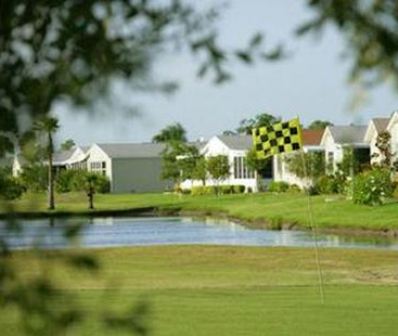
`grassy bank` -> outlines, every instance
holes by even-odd
[[[153,208],[159,211],[172,213],[191,212],[217,216],[227,216],[242,220],[256,227],[272,227],[277,228],[283,225],[291,226],[308,227],[307,197],[300,194],[261,194],[227,195],[218,197],[214,196],[181,196],[169,194],[135,194],[113,195],[95,195],[96,212],[106,211],[113,212],[147,208]],[[315,196],[311,198],[313,216],[318,227],[327,228],[361,230],[398,230],[398,203],[393,201],[383,206],[375,207],[356,205],[342,198],[326,196]],[[57,196],[57,210],[53,213],[87,213],[87,200],[84,194],[71,193]],[[42,194],[37,195],[29,195],[13,204],[15,211],[22,213],[24,212],[48,214],[46,207],[46,197]]]
[[[75,296],[88,320],[70,334],[87,335],[124,335],[123,331],[111,331],[98,322],[98,317],[115,312],[126,313],[132,304],[144,299],[149,308],[149,315],[146,323],[153,335],[270,335],[300,336],[319,335],[394,335],[396,331],[398,311],[398,271],[396,266],[397,252],[325,249],[320,252],[325,284],[325,305],[320,304],[316,268],[314,261],[314,251],[310,249],[274,248],[169,246],[171,247],[152,247],[90,250],[100,261],[101,271],[93,276],[54,263],[51,253],[39,263],[30,252],[19,252],[12,258],[22,278],[34,277],[41,272],[50,273],[60,286]],[[17,314],[13,310],[1,312],[0,320],[2,335],[16,335],[20,333]]]

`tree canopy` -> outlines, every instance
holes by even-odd
[[[152,138],[152,142],[159,143],[163,143],[173,141],[186,142],[187,140],[186,135],[186,131],[180,123],[177,123],[170,125],[161,130],[161,131]]]
[[[241,120],[239,127],[235,130],[239,133],[247,134],[251,134],[253,128],[263,127],[264,126],[268,126],[280,121],[280,118],[267,113],[261,113],[263,114],[259,114],[252,118],[246,119]]]
[[[330,122],[325,120],[313,120],[308,127],[311,130],[322,130],[326,128],[328,126],[333,126],[333,123]]]

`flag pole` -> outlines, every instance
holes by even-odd
[[[309,185],[308,184],[306,189],[307,199],[307,206],[308,222],[311,230],[314,243],[315,251],[315,259],[317,267],[319,286],[319,292],[320,296],[321,304],[324,304],[324,295],[323,276],[320,261],[320,257],[318,239],[318,229],[313,217],[313,208]],[[305,179],[306,178],[308,182],[310,178],[305,159],[305,154],[303,146],[300,151],[303,165]]]

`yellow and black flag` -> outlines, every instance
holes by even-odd
[[[282,153],[286,153],[301,149],[303,145],[301,125],[298,118],[296,118],[286,122],[280,122],[266,127],[254,128],[252,131],[253,141],[258,159],[265,159],[274,155]]]

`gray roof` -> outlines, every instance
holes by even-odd
[[[390,118],[373,118],[372,120],[375,126],[377,133],[379,133],[385,131],[387,127],[390,120]]]
[[[247,150],[253,147],[253,141],[252,136],[248,135],[244,135],[238,134],[240,135],[222,135],[216,136],[229,148],[235,150]]]
[[[344,144],[347,143],[364,143],[364,138],[367,128],[367,126],[330,126],[328,127],[336,143]]]
[[[90,146],[79,146],[82,151],[86,154],[90,148]]]
[[[159,143],[115,143],[111,144],[109,143],[107,144],[96,144],[111,158],[146,158],[161,157],[161,152],[165,149],[165,144]]]
[[[53,160],[55,164],[57,163],[61,163],[67,160],[71,157],[75,150],[75,148],[73,148],[69,150],[64,150],[55,152],[53,156]]]

